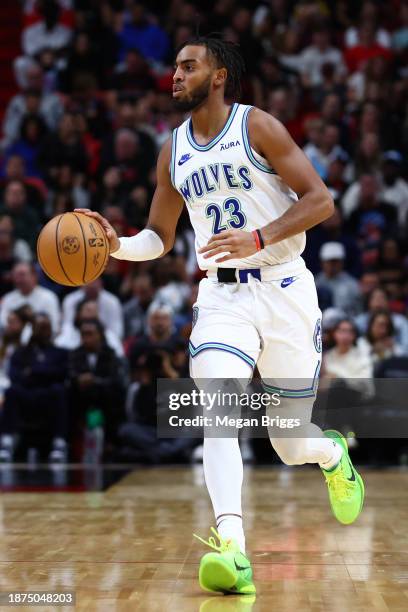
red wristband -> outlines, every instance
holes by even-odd
[[[252,233],[253,236],[256,244],[257,251],[263,250],[262,249],[260,238],[257,230],[253,230]]]

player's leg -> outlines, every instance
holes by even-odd
[[[245,538],[243,528],[241,494],[243,478],[243,466],[237,433],[229,437],[217,437],[223,434],[215,428],[205,428],[203,458],[204,476],[213,507],[216,524],[220,540],[210,539],[208,543],[216,551],[205,554],[200,563],[199,577],[201,586],[206,590],[222,592],[255,593],[249,559],[245,555]],[[203,292],[201,286],[196,311],[196,320],[191,337],[190,348],[191,357],[190,372],[198,388],[211,391],[223,390],[226,383],[228,392],[241,390],[252,377],[253,370],[259,351],[259,337],[251,321],[247,320],[237,305],[245,296],[246,289],[232,293],[229,288],[211,284],[205,279]]]
[[[275,417],[296,419],[300,422],[296,428],[285,430],[275,426],[269,430],[272,446],[287,465],[299,465],[307,463],[317,463],[323,471],[328,485],[331,505],[336,518],[343,523],[352,523],[361,511],[364,495],[364,488],[361,478],[352,465],[344,438],[331,432],[324,432],[316,425],[311,422],[312,413],[321,361],[321,315],[317,302],[316,292],[312,275],[307,271],[290,284],[276,282],[265,284],[259,293],[263,309],[272,309],[274,325],[262,330],[263,350],[258,361],[258,366],[266,391],[279,392],[280,400],[279,406],[268,408],[268,417]]]
[[[243,464],[237,436],[229,437],[217,437],[217,429],[205,427],[204,438],[203,463],[205,480],[213,507],[217,530],[213,529],[216,539],[211,537],[208,542],[198,538],[215,550],[202,556],[199,571],[199,580],[202,588],[209,591],[243,593],[255,593],[255,587],[252,580],[252,570],[249,559],[245,554],[245,539],[243,525],[241,492],[243,479]],[[219,378],[221,372],[234,372],[237,378],[236,389],[240,391],[241,383],[252,378],[252,370],[247,363],[235,355],[220,350],[207,350],[191,360],[191,374],[199,388],[211,392],[222,391],[224,379]],[[231,392],[231,383],[227,390]],[[231,379],[227,379],[230,384]]]

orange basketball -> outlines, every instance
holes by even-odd
[[[70,212],[56,216],[42,228],[37,241],[37,254],[39,263],[46,274],[57,283],[70,286],[81,286],[94,280],[100,276],[105,269],[109,256],[109,243],[101,224],[93,218],[81,213]]]

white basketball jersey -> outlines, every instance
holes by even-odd
[[[301,233],[270,246],[246,258],[229,260],[220,264],[214,262],[220,255],[207,259],[198,253],[198,249],[206,245],[213,234],[217,234],[226,229],[241,229],[248,231],[260,228],[275,220],[298,201],[297,196],[269,166],[266,160],[250,147],[248,132],[248,115],[253,107],[234,103],[229,118],[221,132],[206,145],[198,145],[194,138],[191,117],[173,132],[170,172],[173,185],[182,196],[186,204],[195,234],[195,244],[199,268],[204,270],[219,267],[256,268],[267,265],[279,264],[295,260],[305,248],[305,232]]]

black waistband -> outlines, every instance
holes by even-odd
[[[249,275],[261,280],[261,272],[259,268],[247,269],[239,269],[237,274],[237,268],[217,268],[217,278],[219,282],[224,283],[232,283],[237,282],[237,275],[240,282],[243,283],[247,283]]]

